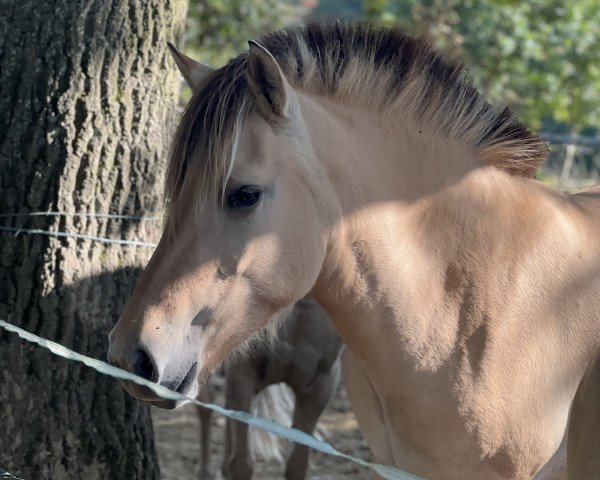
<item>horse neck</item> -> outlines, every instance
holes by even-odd
[[[421,367],[431,367],[451,355],[461,330],[477,329],[480,321],[494,322],[503,315],[502,308],[527,308],[526,295],[508,281],[513,273],[520,282],[524,277],[532,289],[545,284],[556,292],[573,281],[582,265],[578,251],[590,246],[600,223],[591,213],[584,215],[564,196],[528,179],[514,177],[493,167],[478,165],[475,159],[450,142],[443,143],[432,131],[407,123],[403,126],[384,121],[335,105],[328,105],[326,114],[313,124],[314,147],[317,158],[324,162],[339,203],[340,215],[331,229],[327,255],[322,273],[315,287],[314,295],[327,309],[343,339],[360,358],[385,350],[384,336],[402,336],[402,343],[392,345],[404,351],[404,357],[421,363]],[[581,338],[588,337],[598,327],[600,304],[600,241],[593,249],[587,248],[585,263],[594,265],[593,282],[597,293],[590,305],[587,319],[579,312]],[[461,319],[460,310],[469,302],[470,315]],[[558,317],[536,318],[535,322],[558,321]],[[572,229],[579,229],[579,237],[573,242]],[[523,275],[523,261],[530,270]],[[552,272],[565,271],[570,275],[557,275]],[[543,330],[550,325],[536,325]],[[597,334],[593,341],[600,344]]]
[[[346,106],[340,102],[321,97],[304,97],[303,113],[317,158],[324,163],[343,210],[354,209],[355,205],[389,200],[410,202],[443,188],[459,179],[467,172],[478,166],[475,156],[465,150],[458,141],[448,141],[432,124],[420,124],[408,115],[384,114],[377,111]]]

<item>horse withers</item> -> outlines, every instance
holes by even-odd
[[[493,107],[476,91],[460,67],[444,59],[424,42],[389,29],[342,23],[291,28],[264,36],[226,66],[213,70],[177,53],[177,63],[194,91],[176,134],[168,170],[166,194],[169,201],[165,232],[110,338],[110,361],[192,396],[219,364],[278,313],[309,293],[325,308],[347,348],[344,360],[345,383],[361,429],[375,459],[430,479],[520,479],[561,474],[559,445],[566,445],[569,475],[580,480],[600,476],[588,450],[600,448],[600,390],[590,367],[600,350],[600,194],[599,190],[569,196],[531,178],[547,155],[547,145],[523,125],[510,111]],[[164,407],[177,406],[129,383],[124,385],[134,396]]]
[[[312,435],[319,418],[330,400],[338,384],[341,365],[340,359],[343,345],[322,308],[312,298],[308,297],[297,302],[289,314],[284,317],[275,333],[259,337],[248,345],[243,353],[237,355],[226,364],[225,408],[249,412],[254,411],[261,415],[273,417],[274,413],[284,409],[287,398],[279,397],[286,392],[281,389],[265,389],[270,386],[282,383],[287,384],[294,394],[295,404],[291,426]],[[249,445],[248,425],[228,419],[226,424],[224,456],[222,464],[222,476],[227,479],[251,479],[253,472],[251,450],[266,450],[259,445]],[[286,462],[285,479],[304,479],[308,468],[309,448],[295,443]],[[210,478],[209,466],[210,420],[209,410],[199,408],[202,436],[201,479]],[[276,440],[268,443],[270,451],[261,453],[263,457],[281,457],[279,439],[260,438],[265,443],[269,440]],[[208,386],[201,391],[204,400],[211,400]],[[259,403],[252,409],[253,400]],[[278,417],[286,416],[284,410]]]

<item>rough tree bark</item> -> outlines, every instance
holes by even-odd
[[[187,0],[90,0],[78,1],[0,0],[0,213],[50,211],[142,214],[159,210],[165,160],[175,118],[177,75],[167,54],[166,41],[181,38]],[[0,333],[0,467],[24,479],[151,479],[159,477],[148,408],[127,395],[116,381],[19,340],[14,334]],[[0,318],[97,358],[106,358],[107,334],[118,317],[137,274],[151,253],[147,248],[126,247],[79,240],[0,232]],[[53,217],[0,218],[0,225],[79,232],[92,235],[156,241],[161,223],[112,221],[93,218]]]

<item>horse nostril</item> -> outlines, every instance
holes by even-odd
[[[152,361],[148,354],[143,350],[137,349],[133,354],[132,362],[133,368],[133,373],[146,379],[150,381],[154,381],[155,369]]]

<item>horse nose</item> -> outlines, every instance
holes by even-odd
[[[147,349],[142,346],[132,349],[130,353],[116,348],[111,344],[109,348],[108,359],[109,364],[116,366],[152,382],[158,382],[159,378],[159,370],[155,361]]]
[[[149,354],[143,349],[137,349],[132,353],[130,365],[131,365],[130,371],[135,374],[147,380],[154,382],[158,380],[157,370],[155,364]]]

